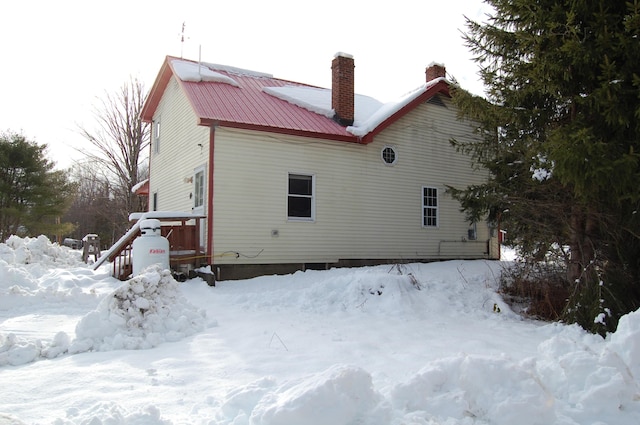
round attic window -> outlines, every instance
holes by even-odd
[[[381,157],[384,163],[388,165],[394,165],[397,160],[397,156],[396,152],[394,148],[389,146],[385,146],[381,152]]]

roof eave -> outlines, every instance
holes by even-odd
[[[143,122],[151,122],[166,88],[173,74],[173,71],[169,64],[170,56],[166,56],[164,61],[145,102],[141,111],[141,117]]]
[[[326,140],[356,143],[362,143],[361,138],[354,135],[345,135],[326,133],[314,132],[305,130],[266,126],[254,124],[229,121],[222,121],[214,119],[200,118],[198,122],[199,125],[213,127],[222,127],[267,132],[281,134],[312,138],[318,138]]]

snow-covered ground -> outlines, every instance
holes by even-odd
[[[52,244],[45,238],[23,239],[13,237],[0,246],[0,423],[116,425],[122,424],[347,425],[544,424],[635,425],[640,423],[640,311],[624,316],[617,332],[603,339],[575,327],[524,320],[510,310],[497,293],[497,281],[503,262],[461,261],[301,272],[285,276],[269,276],[243,281],[224,281],[211,288],[198,278],[179,284],[162,270],[152,269],[126,283],[109,277],[108,265],[94,272],[80,261],[80,252]]]

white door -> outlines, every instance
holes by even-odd
[[[193,182],[194,186],[193,191],[193,198],[194,202],[192,211],[195,214],[205,215],[205,199],[206,189],[205,166],[200,166],[194,170],[194,175]],[[204,241],[206,223],[205,220],[200,220],[200,233],[199,238],[201,247],[205,247],[205,239]]]

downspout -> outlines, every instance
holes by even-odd
[[[209,150],[209,156],[208,160],[209,164],[208,169],[209,177],[208,175],[207,196],[207,256],[208,264],[212,266],[213,264],[213,212],[214,180],[213,182],[214,174],[214,159],[215,125],[210,125]]]

